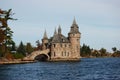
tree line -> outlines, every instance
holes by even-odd
[[[87,45],[83,44],[83,46],[81,46],[80,52],[81,50],[80,55],[83,57],[120,57],[120,50],[119,50],[115,47],[111,48],[113,52],[114,53],[106,52],[108,51],[104,48],[100,48],[102,49],[98,50],[91,48]]]

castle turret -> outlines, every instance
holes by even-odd
[[[79,28],[76,22],[75,18],[74,17],[73,23],[71,27],[70,32],[68,34],[71,45],[71,49],[73,58],[78,58],[79,60],[80,56],[80,41],[81,33],[79,32]]]
[[[44,35],[42,41],[42,46],[43,44],[42,49],[44,49],[42,50],[47,49],[48,41],[48,39],[47,34],[45,29]]]

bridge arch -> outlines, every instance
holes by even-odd
[[[43,61],[48,61],[48,57],[49,58],[46,54],[43,53],[38,55],[34,58],[34,60]]]
[[[50,58],[51,57],[47,54],[51,51],[48,49],[40,51],[35,51],[33,52],[29,55],[22,59],[25,60],[34,60],[38,57],[39,58],[41,56],[47,57],[46,58],[48,61]]]

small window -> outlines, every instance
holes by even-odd
[[[56,56],[55,52],[54,51],[54,56]]]
[[[63,53],[62,51],[62,55],[63,57]]]
[[[65,46],[66,47],[67,47],[66,43]]]
[[[64,42],[64,39],[62,39],[62,42]]]
[[[62,47],[62,44],[59,45]]]
[[[65,57],[66,55],[66,50],[65,52]]]
[[[68,57],[69,55],[69,51],[67,55]]]
[[[70,43],[69,46],[70,48]]]
[[[54,48],[56,46],[54,43]]]
[[[76,46],[77,49],[80,47]]]

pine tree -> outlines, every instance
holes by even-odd
[[[24,55],[25,57],[26,55],[26,51],[25,46],[24,46],[22,41],[21,41],[19,46],[17,50],[17,52]]]
[[[33,53],[33,48],[31,44],[32,43],[27,43],[26,48],[27,55],[28,53],[29,55],[32,51]]]
[[[12,45],[12,43],[14,43],[14,40],[13,42],[12,38],[13,31],[11,31],[10,27],[9,27],[7,22],[9,21],[7,20],[16,20],[12,18],[11,19],[11,15],[13,15],[11,12],[12,9],[7,10],[9,11],[1,10],[0,8],[0,44],[3,48],[5,45],[5,52],[2,53],[4,57],[6,55],[4,54],[10,53],[10,49]]]

